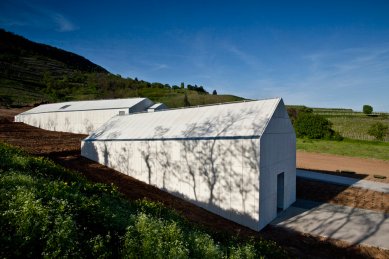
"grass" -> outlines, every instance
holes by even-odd
[[[345,139],[342,141],[320,140],[297,139],[297,150],[300,150],[309,152],[324,153],[354,157],[371,158],[385,160],[389,160],[389,143],[385,142],[371,141],[363,141],[359,140]]]
[[[389,121],[388,114],[381,114],[374,116],[367,116],[361,112],[355,112],[350,109],[343,109],[313,108],[313,112],[324,116],[333,124],[332,129],[340,133],[345,139],[342,141],[318,140],[298,139],[297,142],[297,149],[309,152],[324,153],[356,157],[371,158],[385,160],[389,160],[389,134],[385,137],[384,142],[375,141],[374,138],[367,133],[371,125],[377,122],[381,122],[384,124],[389,126]]]
[[[24,83],[19,81],[6,79],[0,77],[0,103],[7,101],[1,99],[7,99],[15,105],[22,104],[28,104],[33,103],[37,101],[47,99],[45,95],[39,92],[40,91],[30,87],[26,87]]]
[[[343,137],[356,140],[363,140],[374,141],[375,139],[374,137],[369,135],[368,131],[372,124],[379,122],[383,123],[385,125],[389,126],[389,113],[375,113],[371,115],[367,116],[362,112],[356,112],[351,109],[335,108],[312,108],[313,112],[320,115],[324,116],[326,118],[333,124],[332,129],[340,133]],[[385,142],[389,142],[389,131],[387,135],[384,139]],[[289,106],[292,107],[299,108],[299,106]]]
[[[144,97],[148,98],[155,102],[161,102],[165,104],[170,108],[184,107],[184,96],[186,92],[188,99],[191,106],[201,105],[217,103],[240,101],[245,99],[235,96],[229,95],[217,95],[203,94],[198,92],[185,89],[178,89],[176,90],[164,88],[145,88],[141,89],[138,89],[138,95]]]
[[[371,126],[373,124],[377,122],[381,122],[389,127],[389,119],[380,116],[376,117],[358,116],[350,116],[346,117],[343,116],[339,117],[327,117],[333,124],[332,128],[340,133],[343,137],[360,140],[374,140],[374,137],[367,134],[368,130]],[[389,140],[389,135],[387,135],[385,139],[387,143]]]
[[[131,202],[123,198],[114,186],[88,182],[78,174],[63,168],[44,158],[31,156],[8,145],[0,143],[0,258],[7,258],[55,258],[183,258],[287,258],[286,252],[273,242],[261,239],[246,240],[220,233],[213,233],[190,223],[174,211],[158,203],[143,200]]]

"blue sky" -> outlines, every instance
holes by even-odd
[[[340,107],[361,110],[363,104],[370,104],[378,111],[389,111],[389,1],[187,1],[37,1],[1,0],[0,5],[0,27],[35,41],[45,43],[77,53],[104,67],[114,74],[156,82],[175,84],[181,83],[202,85],[209,91],[215,89],[220,93],[231,94],[254,99],[282,96],[287,104],[301,104],[313,107]]]

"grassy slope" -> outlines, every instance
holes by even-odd
[[[214,95],[198,93],[198,92],[185,89],[178,89],[176,90],[163,88],[161,89],[148,88],[138,89],[138,95],[140,96],[149,98],[155,102],[161,102],[165,104],[171,108],[184,107],[184,96],[186,92],[187,94],[188,100],[191,106],[208,104],[217,103],[239,101],[244,99],[242,98],[231,95]]]
[[[157,203],[144,201],[130,202],[122,198],[112,186],[90,183],[75,173],[65,169],[44,158],[33,157],[0,142],[0,214],[0,258],[22,257],[27,258],[53,257],[96,258],[211,258],[257,258],[261,256],[282,258],[286,256],[285,252],[273,242],[262,240],[243,240],[223,234],[211,233],[191,224],[175,212]]]

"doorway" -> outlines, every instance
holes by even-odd
[[[284,172],[283,172],[277,175],[277,213],[279,213],[283,211],[284,209]]]

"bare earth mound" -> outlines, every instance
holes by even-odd
[[[259,236],[276,241],[294,256],[302,258],[389,258],[389,251],[367,246],[351,246],[345,242],[331,239],[322,238],[270,226],[258,233],[193,205],[183,200],[137,180],[96,163],[80,156],[80,140],[86,136],[82,135],[46,131],[20,123],[11,123],[12,115],[9,110],[6,115],[0,109],[0,118],[8,118],[0,123],[0,141],[21,147],[31,154],[46,156],[67,168],[78,171],[91,181],[115,184],[128,200],[133,200],[145,198],[150,200],[162,202],[167,206],[176,210],[191,221],[214,230],[244,237]],[[298,179],[298,198],[309,199],[348,205],[382,211],[388,208],[387,204],[378,205],[382,200],[387,201],[387,196],[379,197],[379,193],[365,193],[355,188],[337,187],[333,185],[323,184]],[[373,202],[371,196],[378,197]],[[328,191],[322,195],[324,190]],[[357,194],[359,198],[355,200]]]

